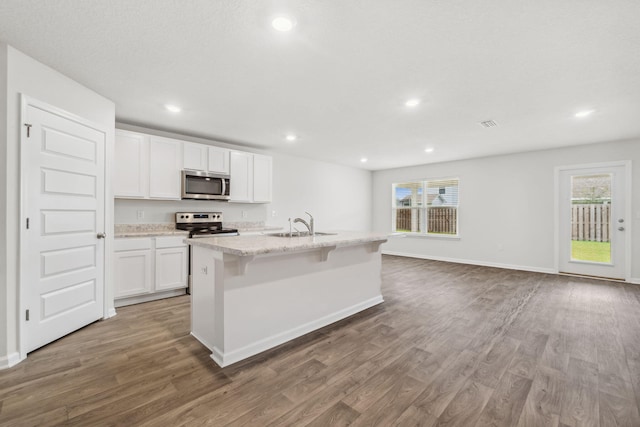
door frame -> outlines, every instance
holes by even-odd
[[[624,260],[624,272],[625,282],[632,282],[631,276],[632,224],[632,164],[631,160],[622,160],[620,161],[615,161],[596,163],[580,164],[556,166],[554,170],[554,268],[556,275],[560,273],[559,261],[560,257],[560,184],[560,175],[562,171],[571,170],[600,168],[617,167],[624,167],[625,187],[624,195],[625,199],[624,215],[626,219],[625,223],[626,235],[624,249],[625,253]]]
[[[113,300],[109,301],[107,297],[112,294],[109,290],[111,286],[110,280],[111,258],[113,239],[112,233],[113,227],[113,210],[111,181],[111,161],[112,153],[109,136],[113,134],[107,127],[94,122],[29,96],[21,93],[20,125],[20,169],[19,220],[20,228],[18,245],[19,249],[18,257],[19,261],[18,281],[17,285],[18,313],[17,331],[19,358],[20,362],[27,358],[27,329],[26,320],[24,315],[28,299],[27,294],[27,286],[25,282],[25,273],[28,266],[27,260],[25,219],[27,211],[28,174],[29,166],[26,161],[27,128],[23,125],[26,121],[27,109],[30,106],[51,113],[95,130],[103,134],[104,138],[105,177],[104,182],[104,220],[103,229],[107,232],[104,241],[103,264],[103,319],[114,316]]]

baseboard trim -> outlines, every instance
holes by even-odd
[[[456,263],[498,268],[524,271],[551,274],[557,274],[558,272],[551,268],[546,268],[526,266],[481,261],[444,257],[423,255],[410,253],[382,250],[383,255],[389,255],[431,260]]]
[[[198,338],[192,333],[192,335],[212,351],[211,358],[221,367],[225,367],[250,357],[311,332],[326,326],[381,303],[384,301],[382,295],[370,299],[330,314],[321,318],[275,335],[263,339],[233,351],[225,353],[215,346],[210,346]]]
[[[630,278],[628,281],[628,283],[635,284],[640,284],[640,278]]]
[[[18,352],[14,352],[9,354],[5,356],[0,357],[0,370],[7,369],[19,363],[22,359],[21,360],[20,355]]]
[[[186,294],[186,288],[181,288],[181,289],[165,291],[149,294],[121,298],[114,301],[115,308],[141,303],[172,297],[178,296]]]

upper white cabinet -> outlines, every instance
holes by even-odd
[[[270,156],[231,150],[224,148],[160,137],[122,130],[116,130],[115,138],[113,188],[115,198],[159,199],[174,200],[181,199],[182,169],[203,171],[231,176],[230,201],[242,203],[268,203],[272,201],[272,160]]]
[[[203,171],[228,175],[229,173],[229,164],[230,150],[223,148],[210,146],[202,144],[183,142],[183,153],[184,157],[183,164],[184,169]]]
[[[256,203],[267,203],[272,201],[272,158],[268,156],[242,152],[232,151],[230,157],[230,173],[231,179],[230,202]]]
[[[116,130],[115,134],[114,153],[114,171],[113,190],[116,197],[145,198],[148,194],[149,177],[148,166],[148,137],[145,135],[126,131]]]
[[[208,171],[214,173],[229,174],[230,170],[230,150],[223,148],[217,147],[208,147]]]
[[[253,201],[256,203],[267,203],[272,201],[272,157],[268,156],[255,154],[253,161],[253,179],[254,183],[253,190]]]
[[[181,193],[182,148],[180,141],[152,136],[149,143],[150,147],[149,154],[149,197],[156,199],[181,199]]]
[[[249,153],[234,151],[230,153],[230,202],[242,202],[249,203],[253,201],[253,154]]]
[[[115,135],[114,154],[114,168],[113,185],[115,197],[126,198],[181,199],[181,194],[182,142],[128,131],[117,130]]]
[[[208,149],[208,145],[184,142],[183,147],[183,168],[185,169],[203,171],[207,171]]]

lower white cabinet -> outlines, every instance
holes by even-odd
[[[115,243],[116,250],[114,256],[115,273],[114,278],[115,289],[114,293],[116,298],[119,298],[149,293],[152,291],[152,273],[151,269],[152,261],[152,242],[150,238],[118,239]]]
[[[114,247],[115,284],[114,288],[115,303],[116,307],[184,294],[187,287],[188,279],[187,265],[188,261],[188,249],[183,236],[132,238],[119,238],[115,240]]]
[[[184,288],[187,286],[187,246],[182,247],[156,248],[155,255],[155,291]]]

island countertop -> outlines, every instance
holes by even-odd
[[[307,236],[299,237],[282,237],[265,235],[245,236],[232,236],[185,239],[188,244],[239,256],[249,256],[272,253],[293,252],[319,248],[348,246],[376,242],[382,243],[388,240],[385,233],[363,232],[345,231],[330,235]]]

